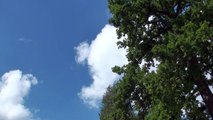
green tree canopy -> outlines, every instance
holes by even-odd
[[[114,84],[107,92],[103,99],[103,104],[100,116],[101,120],[132,120],[151,119],[155,120],[180,119],[190,119],[197,120],[213,118],[213,95],[209,87],[213,85],[213,0],[108,0],[109,4],[109,8],[112,14],[110,21],[117,29],[118,38],[125,36],[123,40],[118,42],[118,46],[127,49],[127,56],[129,63],[121,67],[114,67],[113,71],[123,75],[121,80]],[[150,71],[150,67],[154,66],[155,61],[160,62],[156,70],[157,71]],[[201,96],[204,101],[198,101],[196,96]]]

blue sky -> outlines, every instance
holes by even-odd
[[[31,74],[37,78],[38,82],[37,84],[30,88],[28,95],[24,97],[24,102],[22,103],[36,118],[40,118],[42,120],[98,120],[99,108],[91,108],[81,100],[78,93],[81,91],[82,87],[90,84],[92,80],[87,66],[78,64],[75,59],[76,53],[75,47],[79,45],[81,42],[86,41],[90,43],[108,22],[109,13],[108,13],[106,0],[26,0],[0,0],[0,54],[1,58],[0,63],[0,74],[1,76],[8,72],[12,75],[17,74]]]
[[[117,49],[116,43],[117,39],[116,32],[116,28],[108,24],[109,14],[107,6],[107,0],[30,0],[0,0],[0,88],[0,120],[99,120],[100,103],[107,87],[119,79],[119,76],[111,72],[111,67],[118,65],[123,65],[127,63],[125,55],[126,51],[122,49]]]

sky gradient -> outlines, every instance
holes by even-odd
[[[113,83],[118,77],[116,75],[108,81],[102,82],[102,74],[111,75],[111,66],[117,63],[108,63],[104,66],[101,67],[97,66],[94,67],[89,61],[89,56],[96,59],[92,62],[100,61],[104,62],[99,55],[97,51],[104,51],[99,53],[100,55],[108,57],[104,60],[109,61],[110,58],[118,56],[114,61],[124,59],[122,63],[125,63],[124,55],[124,51],[111,54],[105,54],[108,50],[112,50],[112,53],[116,50],[115,42],[116,42],[115,30],[112,26],[108,25],[108,20],[110,15],[107,8],[107,0],[49,0],[0,0],[0,54],[1,58],[0,63],[0,75],[2,76],[0,84],[0,104],[5,105],[8,111],[0,110],[0,119],[9,120],[95,120],[99,120],[99,103],[102,96],[105,91],[105,87]],[[101,85],[106,84],[99,95],[83,95],[84,88],[88,88],[97,82],[94,81],[98,81],[97,87],[93,89],[97,92],[96,88],[99,90]],[[86,56],[82,58],[82,61],[78,61],[83,54],[78,53],[83,49],[78,49],[83,43],[86,44],[88,52]],[[106,44],[107,39],[112,40],[105,49],[94,47]],[[23,116],[16,115],[17,111],[23,112]],[[14,109],[14,114],[11,114],[11,109]],[[100,79],[93,77],[95,76],[101,76]],[[93,99],[94,105],[89,104]],[[99,37],[97,36],[103,33],[103,37]],[[100,68],[107,70],[102,72]],[[21,89],[25,88],[25,92]]]
[[[107,87],[111,85],[121,77],[116,74],[111,72],[111,68],[116,65],[121,66],[127,64],[126,54],[126,50],[117,48],[116,42],[118,41],[116,33],[116,28],[108,23],[110,15],[107,5],[107,0],[18,0],[0,0],[0,58],[0,120],[99,120],[99,115],[102,97],[106,91]],[[155,71],[159,62],[154,59],[155,63],[155,67],[151,67],[150,72]],[[143,61],[141,67],[145,62]]]

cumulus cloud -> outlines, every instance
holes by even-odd
[[[23,73],[19,70],[13,70],[15,71],[10,71],[4,74],[1,79],[0,82],[0,120],[35,120],[30,110],[25,106],[24,105],[24,96],[25,98],[28,94],[32,86],[37,84],[38,83],[36,78],[33,75],[29,74],[21,74]]]
[[[83,43],[79,43],[81,44],[77,47],[76,48],[77,53],[76,60],[79,64],[80,63],[84,64],[86,59],[88,58],[89,54],[89,49],[90,47],[88,43],[86,42],[81,42]]]
[[[82,63],[83,65],[86,61],[86,63],[89,67],[89,70],[93,80],[92,84],[88,86],[83,86],[79,95],[81,99],[92,107],[98,107],[98,103],[102,98],[108,86],[113,84],[116,80],[118,80],[119,76],[111,71],[111,68],[116,65],[121,66],[127,63],[126,55],[126,51],[123,49],[118,49],[116,42],[118,41],[116,33],[116,28],[110,25],[106,25],[93,41],[92,41],[90,45],[88,42],[84,42],[79,45],[79,46],[75,48],[77,53],[76,60],[78,63]]]

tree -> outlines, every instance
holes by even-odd
[[[109,4],[109,8],[112,14],[110,21],[117,29],[118,38],[124,37],[123,41],[118,41],[118,46],[127,49],[127,56],[129,63],[121,67],[114,67],[113,71],[123,75],[121,80],[114,85],[115,89],[112,91],[108,91],[107,94],[113,92],[113,98],[104,96],[103,101],[110,98],[112,102],[113,110],[106,112],[101,111],[101,117],[119,110],[123,116],[118,118],[111,116],[111,120],[130,120],[134,115],[134,119],[190,119],[208,119],[213,118],[213,95],[209,87],[213,85],[213,4],[213,0],[108,0]],[[159,64],[156,71],[150,71],[150,67],[155,66],[155,61],[159,61]],[[202,97],[203,101],[197,100],[198,95]],[[108,103],[104,102],[103,103],[102,111]]]
[[[125,72],[125,77],[120,81],[114,84],[114,86],[108,88],[108,89],[102,101],[103,104],[101,110],[100,119],[103,120],[120,120],[118,119],[125,120],[139,120],[143,119],[148,112],[148,108],[150,107],[150,97],[147,93],[146,89],[144,89],[144,86],[137,80],[141,78],[143,73],[139,74],[137,75],[139,76],[134,76],[134,71],[141,70],[139,69],[135,69],[134,64],[133,66],[129,65],[128,68],[128,72]],[[119,67],[115,67],[114,70],[119,71],[115,69]]]

